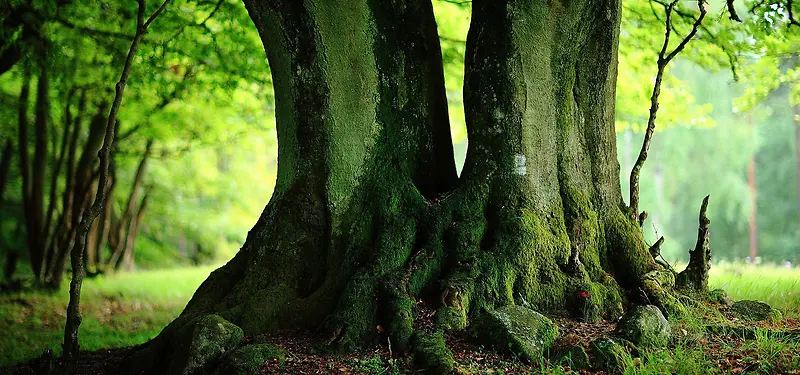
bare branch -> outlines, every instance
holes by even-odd
[[[657,65],[657,72],[651,99],[648,122],[641,150],[637,159],[631,171],[630,180],[630,206],[632,210],[632,220],[638,220],[639,212],[639,183],[640,173],[646,159],[656,124],[656,118],[659,107],[658,99],[660,94],[664,73],[667,66],[686,46],[689,42],[697,33],[707,13],[704,2],[704,0],[697,0],[700,14],[693,24],[692,29],[681,41],[675,49],[668,53],[670,37],[672,30],[672,15],[678,0],[674,0],[665,7],[666,16],[665,25],[665,35],[664,42],[658,56]]]

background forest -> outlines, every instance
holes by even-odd
[[[270,197],[276,173],[277,152],[271,79],[260,39],[242,3],[237,0],[175,0],[150,28],[136,57],[120,113],[112,157],[109,202],[90,232],[85,260],[88,276],[101,280],[111,273],[222,264],[236,253]],[[641,178],[641,207],[650,214],[644,225],[647,241],[666,237],[661,253],[669,263],[685,263],[697,237],[697,213],[703,196],[712,195],[709,210],[714,260],[735,263],[770,263],[789,268],[800,262],[800,27],[774,23],[791,11],[779,5],[761,8],[757,18],[748,13],[750,4],[735,2],[743,23],[730,22],[724,1],[710,1],[709,19],[693,42],[666,71],[656,132]],[[23,282],[58,290],[69,272],[67,255],[78,217],[96,190],[97,156],[117,78],[135,31],[136,1],[102,1],[0,0],[0,158],[0,264],[4,265],[5,288]],[[627,196],[628,176],[642,143],[658,55],[664,32],[663,8],[655,1],[624,0],[617,99],[617,141],[623,196]],[[470,2],[433,0],[445,62],[445,75],[456,161],[462,165],[468,143],[462,106],[463,59],[470,12]],[[170,275],[158,272],[149,274],[151,284],[173,284],[178,293],[190,293],[196,285],[183,286]],[[684,36],[691,28],[691,13],[678,13],[674,31]],[[193,268],[198,283],[212,268]],[[175,296],[156,293],[153,299],[161,301]],[[153,328],[171,319],[153,318]],[[681,2],[681,9],[691,9],[695,2]]]

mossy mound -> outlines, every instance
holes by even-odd
[[[443,307],[436,311],[435,321],[435,325],[438,329],[445,330],[462,330],[466,328],[467,322],[466,312],[462,309],[454,307]]]
[[[416,367],[425,371],[425,374],[440,375],[448,374],[452,372],[455,365],[455,361],[452,353],[447,347],[442,332],[438,332],[431,334],[419,332],[414,335],[412,340],[413,356]]]
[[[619,373],[624,371],[625,363],[625,359],[628,355],[625,347],[620,341],[609,338],[600,338],[593,341],[591,346],[596,362],[596,367],[613,373]]]
[[[270,344],[250,344],[238,348],[223,357],[220,364],[215,373],[221,375],[246,375],[259,373],[265,362],[273,360],[283,361],[285,354],[281,349],[274,345]]]
[[[708,296],[709,302],[714,303],[720,304],[725,306],[729,306],[734,302],[729,296],[725,290],[721,289],[715,289],[710,291]]]
[[[174,336],[172,344],[175,349],[173,357],[170,363],[168,373],[176,375],[186,375],[200,373],[204,367],[227,352],[236,348],[244,337],[242,329],[217,315],[205,315],[195,319],[178,330]]]
[[[749,300],[744,300],[733,303],[730,307],[731,314],[737,318],[747,322],[755,322],[766,321],[777,322],[782,319],[781,312],[762,302]]]
[[[577,371],[588,370],[591,368],[591,361],[587,352],[585,348],[581,345],[571,345],[567,350],[562,362],[569,364],[571,370]]]
[[[521,306],[511,305],[502,307],[492,311],[484,312],[473,323],[473,335],[479,344],[499,350],[507,350],[524,360],[531,361],[537,361],[541,359],[544,353],[551,348],[558,335],[558,330],[551,320],[535,311]]]
[[[616,334],[630,341],[638,346],[652,348],[665,347],[668,343],[670,338],[671,332],[670,324],[658,308],[651,305],[645,305],[643,306],[636,306],[624,314],[617,325]]]

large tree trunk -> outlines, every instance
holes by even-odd
[[[274,195],[236,257],[205,280],[181,315],[143,353],[169,353],[171,333],[198,315],[215,313],[239,326],[249,335],[299,328],[327,330],[341,347],[354,348],[374,338],[377,324],[387,328],[394,348],[406,348],[412,333],[417,298],[442,309],[441,314],[460,315],[461,323],[482,309],[518,303],[549,314],[565,312],[586,320],[618,317],[628,291],[645,291],[648,299],[672,312],[676,302],[665,290],[675,278],[652,276],[662,267],[655,263],[621,197],[614,128],[614,108],[620,0],[553,2],[474,1],[472,22],[467,40],[465,98],[469,146],[462,177],[457,179],[449,130],[440,48],[430,0],[387,2],[357,0],[292,2],[244,0],[265,46],[274,82],[279,149],[277,182]]]

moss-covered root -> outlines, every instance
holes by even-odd
[[[426,374],[439,375],[449,374],[453,372],[455,364],[454,358],[452,352],[447,348],[445,340],[441,331],[430,334],[422,332],[417,332],[412,339],[412,350],[415,366],[420,369],[425,371]]]

